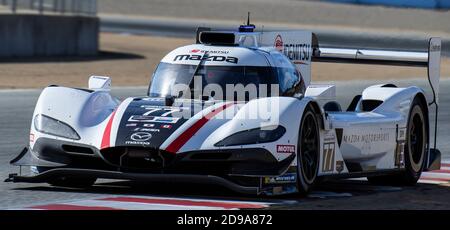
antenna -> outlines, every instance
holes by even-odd
[[[251,24],[250,23],[250,12],[248,12],[247,23],[246,25],[241,25],[239,28],[239,32],[254,32],[254,30],[256,27],[255,25]]]

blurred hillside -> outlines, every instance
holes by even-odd
[[[99,12],[105,14],[121,14],[135,16],[166,17],[184,19],[189,18],[223,20],[229,20],[243,22],[248,11],[252,12],[253,23],[259,24],[270,23],[325,26],[333,26],[370,29],[399,30],[433,33],[450,33],[450,12],[421,9],[395,8],[389,7],[332,3],[314,0],[249,0],[245,1],[239,0],[130,0],[126,1],[118,0],[99,0]]]

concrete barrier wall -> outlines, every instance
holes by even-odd
[[[94,17],[47,15],[19,15],[10,14],[6,15],[0,15],[0,57],[23,57],[46,56],[90,56],[97,55],[99,47],[99,19]]]
[[[426,9],[449,9],[450,7],[450,0],[329,0],[327,1],[338,2],[346,3],[361,4],[384,5],[390,6],[403,7],[425,8]]]

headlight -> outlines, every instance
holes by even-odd
[[[242,145],[255,144],[273,142],[281,138],[285,134],[286,130],[283,126],[279,126],[274,129],[266,129],[260,128],[243,131],[234,134],[215,144],[216,147],[231,146]]]
[[[65,138],[76,140],[80,140],[80,136],[77,134],[75,130],[68,125],[62,122],[47,116],[40,114],[35,116],[34,122],[34,126],[37,131],[47,134]]]

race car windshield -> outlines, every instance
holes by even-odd
[[[275,84],[279,84],[278,78],[273,76],[277,73],[272,67],[234,66],[216,66],[200,65],[194,77],[201,79],[201,86],[203,91],[208,84],[217,84],[223,91],[225,93],[227,85],[231,85],[235,86],[239,84],[243,85],[245,87],[253,84],[259,94],[259,87],[263,86],[263,85],[267,87],[267,96],[271,96],[271,85]],[[149,91],[149,96],[154,97],[163,97],[167,96],[182,97],[187,97],[184,95],[173,95],[172,89],[175,85],[180,84],[188,85],[192,89],[199,86],[193,86],[192,82],[196,85],[200,81],[191,81],[197,66],[193,65],[172,64],[166,63],[160,63],[156,71],[153,76],[152,82]],[[222,95],[222,98],[228,98],[227,95]],[[249,99],[247,95],[245,100]],[[258,93],[256,97],[260,96]]]

